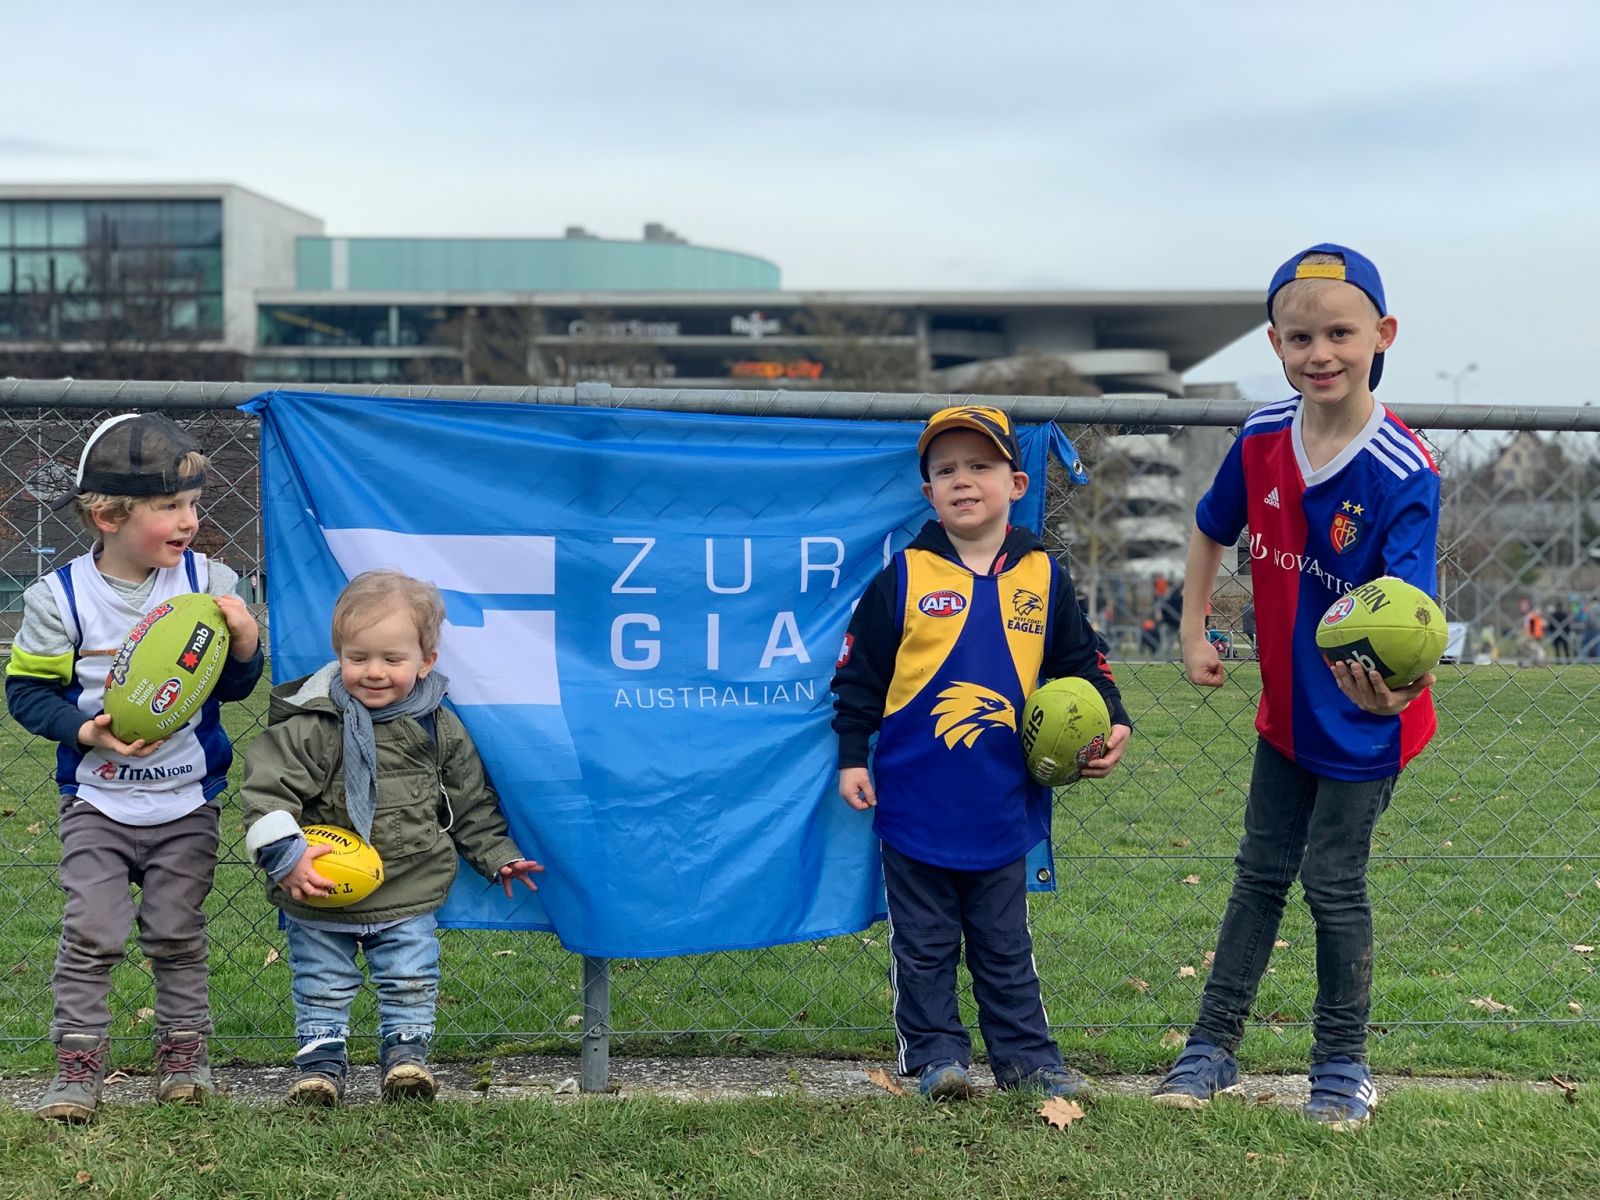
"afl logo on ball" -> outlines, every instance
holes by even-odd
[[[1354,610],[1355,602],[1350,596],[1345,596],[1339,600],[1327,610],[1322,619],[1322,625],[1333,625],[1338,623],[1348,616]]]
[[[179,679],[173,678],[166,681],[155,693],[150,704],[150,708],[153,713],[160,714],[166,712],[178,698],[182,689]]]
[[[918,608],[925,615],[933,617],[946,617],[961,614],[967,605],[966,597],[958,592],[950,590],[938,590],[924,595],[918,602]]]

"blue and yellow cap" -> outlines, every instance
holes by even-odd
[[[1381,316],[1388,315],[1383,285],[1377,268],[1370,260],[1352,249],[1334,243],[1321,243],[1303,250],[1290,258],[1277,269],[1269,286],[1266,304],[1269,322],[1273,320],[1273,304],[1276,294],[1286,285],[1297,280],[1321,278],[1346,282],[1358,288],[1372,301]],[[1383,366],[1383,352],[1374,356],[1369,375],[1369,388],[1375,388],[1381,377]],[[1314,254],[1338,255],[1342,263],[1304,263],[1303,259]]]
[[[923,480],[928,480],[927,451],[933,440],[942,433],[957,429],[971,430],[987,437],[1016,469],[1021,469],[1021,454],[1014,427],[1008,414],[996,407],[977,405],[958,405],[939,410],[929,418],[917,442],[917,447]]]

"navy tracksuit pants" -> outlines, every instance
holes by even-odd
[[[1048,1029],[1027,919],[1025,859],[986,871],[964,871],[933,866],[908,857],[885,843],[882,852],[890,925],[890,974],[900,1071],[915,1075],[931,1064],[950,1061],[971,1064],[971,1040],[960,1019],[955,976],[963,939],[982,1033],[996,1081],[1004,1087],[1042,1067],[1061,1068],[1061,1054]]]

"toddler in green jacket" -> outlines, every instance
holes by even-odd
[[[268,875],[268,897],[283,913],[290,958],[298,1050],[290,1103],[337,1105],[344,1095],[350,1006],[364,979],[356,957],[362,954],[378,1000],[382,1097],[431,1099],[437,1086],[425,1060],[434,1031],[440,965],[435,916],[455,876],[458,853],[511,897],[513,880],[535,889],[531,874],[544,870],[514,843],[475,746],[458,717],[442,704],[448,681],[435,668],[445,608],[436,587],[396,571],[382,570],[359,574],[339,595],[331,621],[335,660],[309,676],[273,688],[268,727],[248,747],[242,799],[248,850]],[[384,863],[384,882],[368,896],[343,908],[318,907],[308,902],[331,894],[335,884],[317,872],[315,861],[331,848],[309,845],[301,827],[324,823],[351,829],[371,843]]]

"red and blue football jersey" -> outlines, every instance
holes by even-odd
[[[1302,402],[1299,396],[1258,409],[1249,417],[1195,513],[1199,530],[1224,546],[1234,545],[1247,525],[1263,689],[1255,725],[1263,738],[1300,765],[1319,774],[1345,780],[1374,779],[1397,773],[1425,746],[1437,728],[1430,690],[1393,718],[1366,713],[1342,695],[1314,641],[1318,620],[1336,598],[1384,574],[1396,576],[1435,596],[1437,592],[1437,540],[1440,488],[1437,468],[1415,433],[1377,402],[1367,424],[1336,458],[1313,472],[1307,459],[1301,434]]]

